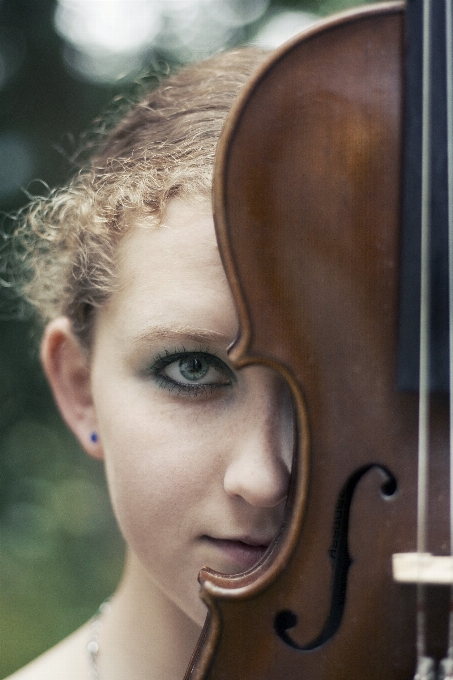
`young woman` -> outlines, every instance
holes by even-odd
[[[247,570],[261,558],[277,533],[283,516],[291,465],[293,428],[289,395],[278,377],[261,366],[236,371],[227,352],[238,331],[237,315],[216,244],[210,199],[214,155],[221,127],[232,102],[263,57],[261,50],[243,49],[219,55],[203,63],[180,70],[142,100],[108,136],[92,162],[69,186],[33,203],[17,235],[20,248],[28,248],[23,292],[46,324],[41,346],[42,363],[62,416],[88,454],[103,459],[114,511],[127,545],[127,559],[121,585],[99,617],[13,676],[17,680],[172,680],[182,680],[207,612],[199,597],[198,572],[205,565],[228,575]]]

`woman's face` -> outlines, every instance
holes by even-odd
[[[258,560],[277,533],[282,520],[289,478],[293,443],[292,413],[288,394],[280,379],[264,366],[234,371],[226,350],[237,334],[238,323],[233,301],[219,257],[209,202],[190,203],[175,198],[169,205],[163,226],[156,229],[144,218],[126,235],[119,252],[119,287],[98,317],[91,366],[91,381],[98,435],[104,456],[113,505],[125,539],[152,579],[184,612],[201,625],[207,612],[199,599],[198,572],[204,565],[228,574],[243,572]]]

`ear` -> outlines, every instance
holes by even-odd
[[[97,431],[96,414],[91,392],[91,374],[88,354],[82,347],[73,333],[70,320],[66,317],[58,317],[46,326],[41,345],[41,360],[43,368],[62,416],[65,421],[87,453],[96,458],[103,458],[102,444],[99,440],[92,442],[91,437],[92,433]]]

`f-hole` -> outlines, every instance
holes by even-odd
[[[316,649],[332,638],[341,625],[346,599],[348,575],[349,568],[352,562],[349,552],[348,543],[350,509],[355,490],[362,477],[372,469],[379,469],[386,478],[381,486],[381,492],[384,497],[391,497],[397,491],[397,482],[395,477],[388,468],[380,464],[370,464],[360,468],[349,477],[340,492],[336,506],[333,527],[332,541],[329,553],[332,564],[332,572],[330,608],[326,621],[319,635],[306,645],[298,645],[287,632],[298,624],[297,614],[290,610],[283,610],[277,613],[274,620],[275,631],[280,639],[286,644],[296,650],[303,651],[308,651]]]

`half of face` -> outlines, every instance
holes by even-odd
[[[71,399],[58,398],[64,381],[55,368],[47,371],[65,418],[89,453],[104,457],[114,511],[129,548],[157,586],[191,618],[201,624],[207,611],[199,598],[198,571],[204,566],[229,574],[245,571],[259,560],[276,535],[283,519],[293,448],[293,426],[291,401],[286,387],[278,376],[264,366],[235,370],[226,351],[237,334],[238,319],[217,249],[210,204],[172,199],[162,225],[156,228],[144,218],[131,226],[119,249],[119,286],[98,316],[91,359],[85,377],[84,395],[82,402],[73,388]],[[53,364],[47,348],[53,347],[53,355],[58,354],[48,332],[43,345],[44,366]],[[98,442],[89,442],[92,429],[99,434]]]

